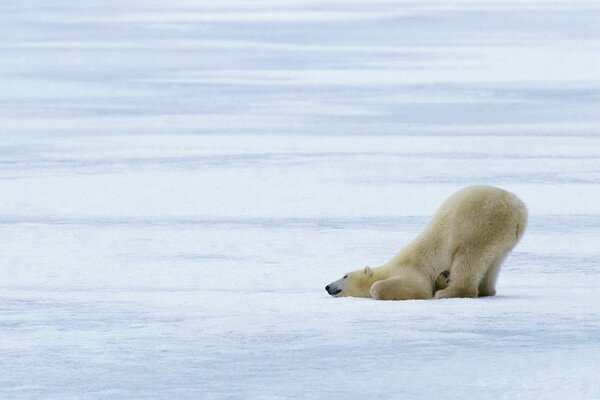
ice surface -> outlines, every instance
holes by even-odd
[[[600,325],[600,7],[597,2],[513,1],[468,2],[328,1],[71,1],[11,0],[0,3],[0,398],[5,399],[528,399],[599,399]],[[516,192],[530,206],[530,229],[502,270],[497,297],[489,299],[391,302],[328,298],[323,287],[349,270],[382,263],[419,232],[440,203],[457,188],[474,183],[494,184]]]

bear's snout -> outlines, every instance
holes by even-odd
[[[332,287],[332,285],[327,285],[325,288],[325,289],[327,292],[329,294],[333,296],[334,296],[342,291],[340,289],[336,287]]]

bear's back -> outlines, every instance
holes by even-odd
[[[526,209],[524,203],[513,194],[505,190],[490,186],[477,185],[464,188],[456,192],[445,201],[433,217],[424,233],[434,236],[448,244],[453,248],[457,246],[467,246],[484,247],[491,243],[498,243],[501,236],[513,236],[515,244],[520,237],[518,230],[523,230],[526,222]],[[523,225],[519,229],[518,224]]]

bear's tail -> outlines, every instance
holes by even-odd
[[[516,221],[517,219],[516,226],[516,239],[515,244],[519,242],[523,236],[527,226],[528,218],[528,211],[525,203],[515,196],[514,201],[515,199],[515,205]]]

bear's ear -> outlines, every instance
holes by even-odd
[[[369,277],[370,277],[374,274],[373,273],[372,269],[368,266],[367,265],[364,269],[364,273]]]

